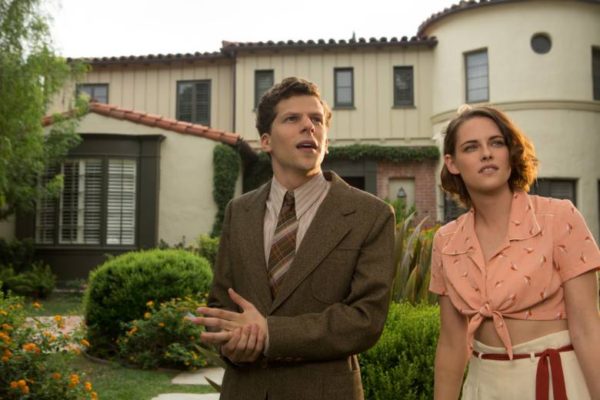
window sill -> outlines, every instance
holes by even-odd
[[[356,107],[352,105],[350,106],[334,106],[333,110],[356,110]]]
[[[396,105],[392,106],[392,109],[416,109],[417,107],[413,104],[408,104],[406,105]]]

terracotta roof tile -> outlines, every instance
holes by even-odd
[[[338,40],[332,39],[327,40],[323,39],[305,41],[301,40],[296,41],[290,40],[286,41],[248,42],[237,42],[223,41],[221,52],[230,54],[242,51],[273,50],[278,49],[302,49],[335,48],[377,47],[387,46],[394,47],[422,46],[433,47],[438,43],[436,37],[414,36],[410,38],[404,36],[400,38],[394,37],[389,39],[385,37],[365,39],[366,38],[353,38],[348,40],[342,39]]]
[[[67,61],[81,61],[93,65],[127,64],[142,64],[167,63],[177,61],[195,61],[204,60],[227,59],[227,56],[220,52],[196,52],[192,54],[188,53],[182,54],[178,53],[174,54],[156,54],[134,56],[136,55],[113,57],[101,57],[79,58],[67,58]]]
[[[89,112],[91,112],[113,118],[130,121],[135,123],[167,130],[183,134],[188,134],[201,137],[231,145],[235,145],[244,140],[236,133],[222,131],[205,126],[163,117],[159,115],[145,113],[118,107],[114,105],[92,102],[89,106]],[[42,121],[42,126],[47,126],[53,123],[53,116],[45,116]],[[62,115],[69,117],[74,112],[66,112]]]

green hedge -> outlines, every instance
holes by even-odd
[[[100,356],[111,356],[116,352],[115,341],[126,330],[126,324],[133,320],[142,318],[146,310],[149,301],[159,304],[174,298],[201,295],[208,292],[212,279],[212,270],[207,260],[184,250],[157,250],[127,253],[106,262],[90,274],[89,285],[84,297],[85,318],[88,330],[88,339],[91,344],[90,353]]]
[[[377,344],[366,352],[360,355],[361,370],[366,400],[394,400],[433,399],[433,379],[435,354],[439,329],[439,306],[421,305],[414,306],[407,303],[392,303],[382,336]]]
[[[215,147],[213,153],[213,197],[218,209],[213,226],[211,235],[216,236],[220,235],[226,206],[233,197],[235,190],[235,186],[239,173],[241,165],[241,161],[236,149],[228,145],[220,144]]]

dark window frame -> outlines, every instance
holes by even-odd
[[[394,102],[394,107],[410,107],[415,105],[414,100],[414,70],[413,66],[394,66],[393,71],[393,80]],[[411,72],[410,73],[410,88],[407,90],[409,95],[408,98],[403,98],[398,93],[403,90],[398,88],[396,84],[396,80],[397,74],[408,71]]]
[[[341,109],[351,109],[355,107],[354,96],[354,67],[335,67],[334,70],[334,108]],[[340,103],[338,96],[338,72],[350,72],[351,84],[350,82],[351,95],[351,99],[349,103]]]
[[[592,46],[592,82],[593,100],[600,101],[600,47]]]
[[[262,69],[260,70],[255,70],[254,77],[254,109],[256,109],[262,96],[268,89],[274,85],[274,69]],[[258,84],[259,82],[259,75],[264,74],[264,76],[270,75],[271,83],[270,87],[259,93],[260,88]]]
[[[64,161],[71,161],[79,162],[85,160],[99,160],[101,164],[100,212],[99,214],[100,218],[99,243],[76,243],[61,240],[61,206],[60,201],[63,194],[62,190],[58,198],[52,200],[54,211],[54,227],[52,237],[52,243],[37,241],[37,216],[34,220],[34,239],[36,247],[51,247],[88,248],[137,248],[139,244],[140,201],[140,161],[139,157],[125,155],[93,154],[88,154],[84,155],[72,155],[67,157]],[[134,161],[135,165],[135,200],[134,202],[133,243],[122,244],[124,243],[112,244],[108,244],[108,229],[109,163],[110,160],[125,160]]]
[[[486,102],[490,101],[490,72],[489,53],[487,48],[480,49],[469,51],[464,53],[465,92],[465,102],[470,104],[475,103],[479,103]],[[487,95],[485,99],[469,99],[469,66],[468,61],[470,56],[476,55],[481,53],[485,53],[487,58],[486,79],[486,83]]]
[[[212,117],[211,113],[212,93],[212,83],[210,79],[201,79],[199,80],[178,80],[176,83],[176,119],[178,120],[206,126],[211,126],[210,122]],[[192,105],[192,115],[191,120],[183,119],[181,116],[181,101],[179,93],[180,93],[180,86],[186,84],[193,84]],[[196,88],[197,84],[207,84],[208,97],[207,106],[207,115],[208,117],[206,121],[200,119],[197,115],[198,113],[196,107],[197,107],[195,98]]]
[[[94,92],[96,88],[102,87],[106,89],[106,101],[104,102],[96,100],[95,101],[99,103],[108,104],[109,102],[109,94],[110,96],[109,89],[109,84],[107,83],[84,83],[80,84],[76,84],[76,96],[77,97],[81,94],[82,90],[82,88],[91,88],[93,93]],[[93,94],[89,96],[91,101],[95,99]]]
[[[530,192],[532,194],[537,194],[541,196],[548,197],[567,199],[571,200],[574,205],[577,205],[577,189],[578,179],[574,178],[551,178],[541,177],[536,179],[531,187]],[[564,184],[564,183],[572,185],[572,196],[568,197],[559,197],[552,193],[551,185],[554,184]],[[546,192],[550,190],[550,193]]]

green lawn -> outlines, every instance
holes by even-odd
[[[42,316],[65,315],[83,315],[82,294],[80,293],[58,292],[53,292],[47,299],[37,300],[37,302],[43,306],[40,310],[33,307],[34,300],[28,299],[25,300],[25,308],[28,316]]]
[[[215,391],[208,385],[175,385],[170,383],[171,379],[179,373],[175,371],[149,371],[127,368],[115,363],[97,363],[82,356],[75,359],[73,365],[79,371],[85,372],[91,380],[94,390],[99,394],[99,399],[122,400],[149,400],[163,393],[208,393]]]
[[[116,400],[149,400],[163,393],[207,393],[215,391],[208,385],[175,385],[170,383],[171,379],[180,372],[163,370],[157,371],[148,371],[124,367],[114,362],[101,363],[93,361],[83,356],[79,356],[71,362],[76,371],[85,372],[92,382],[94,390],[98,393],[99,399]],[[74,293],[54,292],[48,299],[36,301],[42,305],[42,309],[37,309],[33,306],[34,300],[25,299],[25,309],[28,316],[79,315],[83,315],[82,298],[81,293]]]

